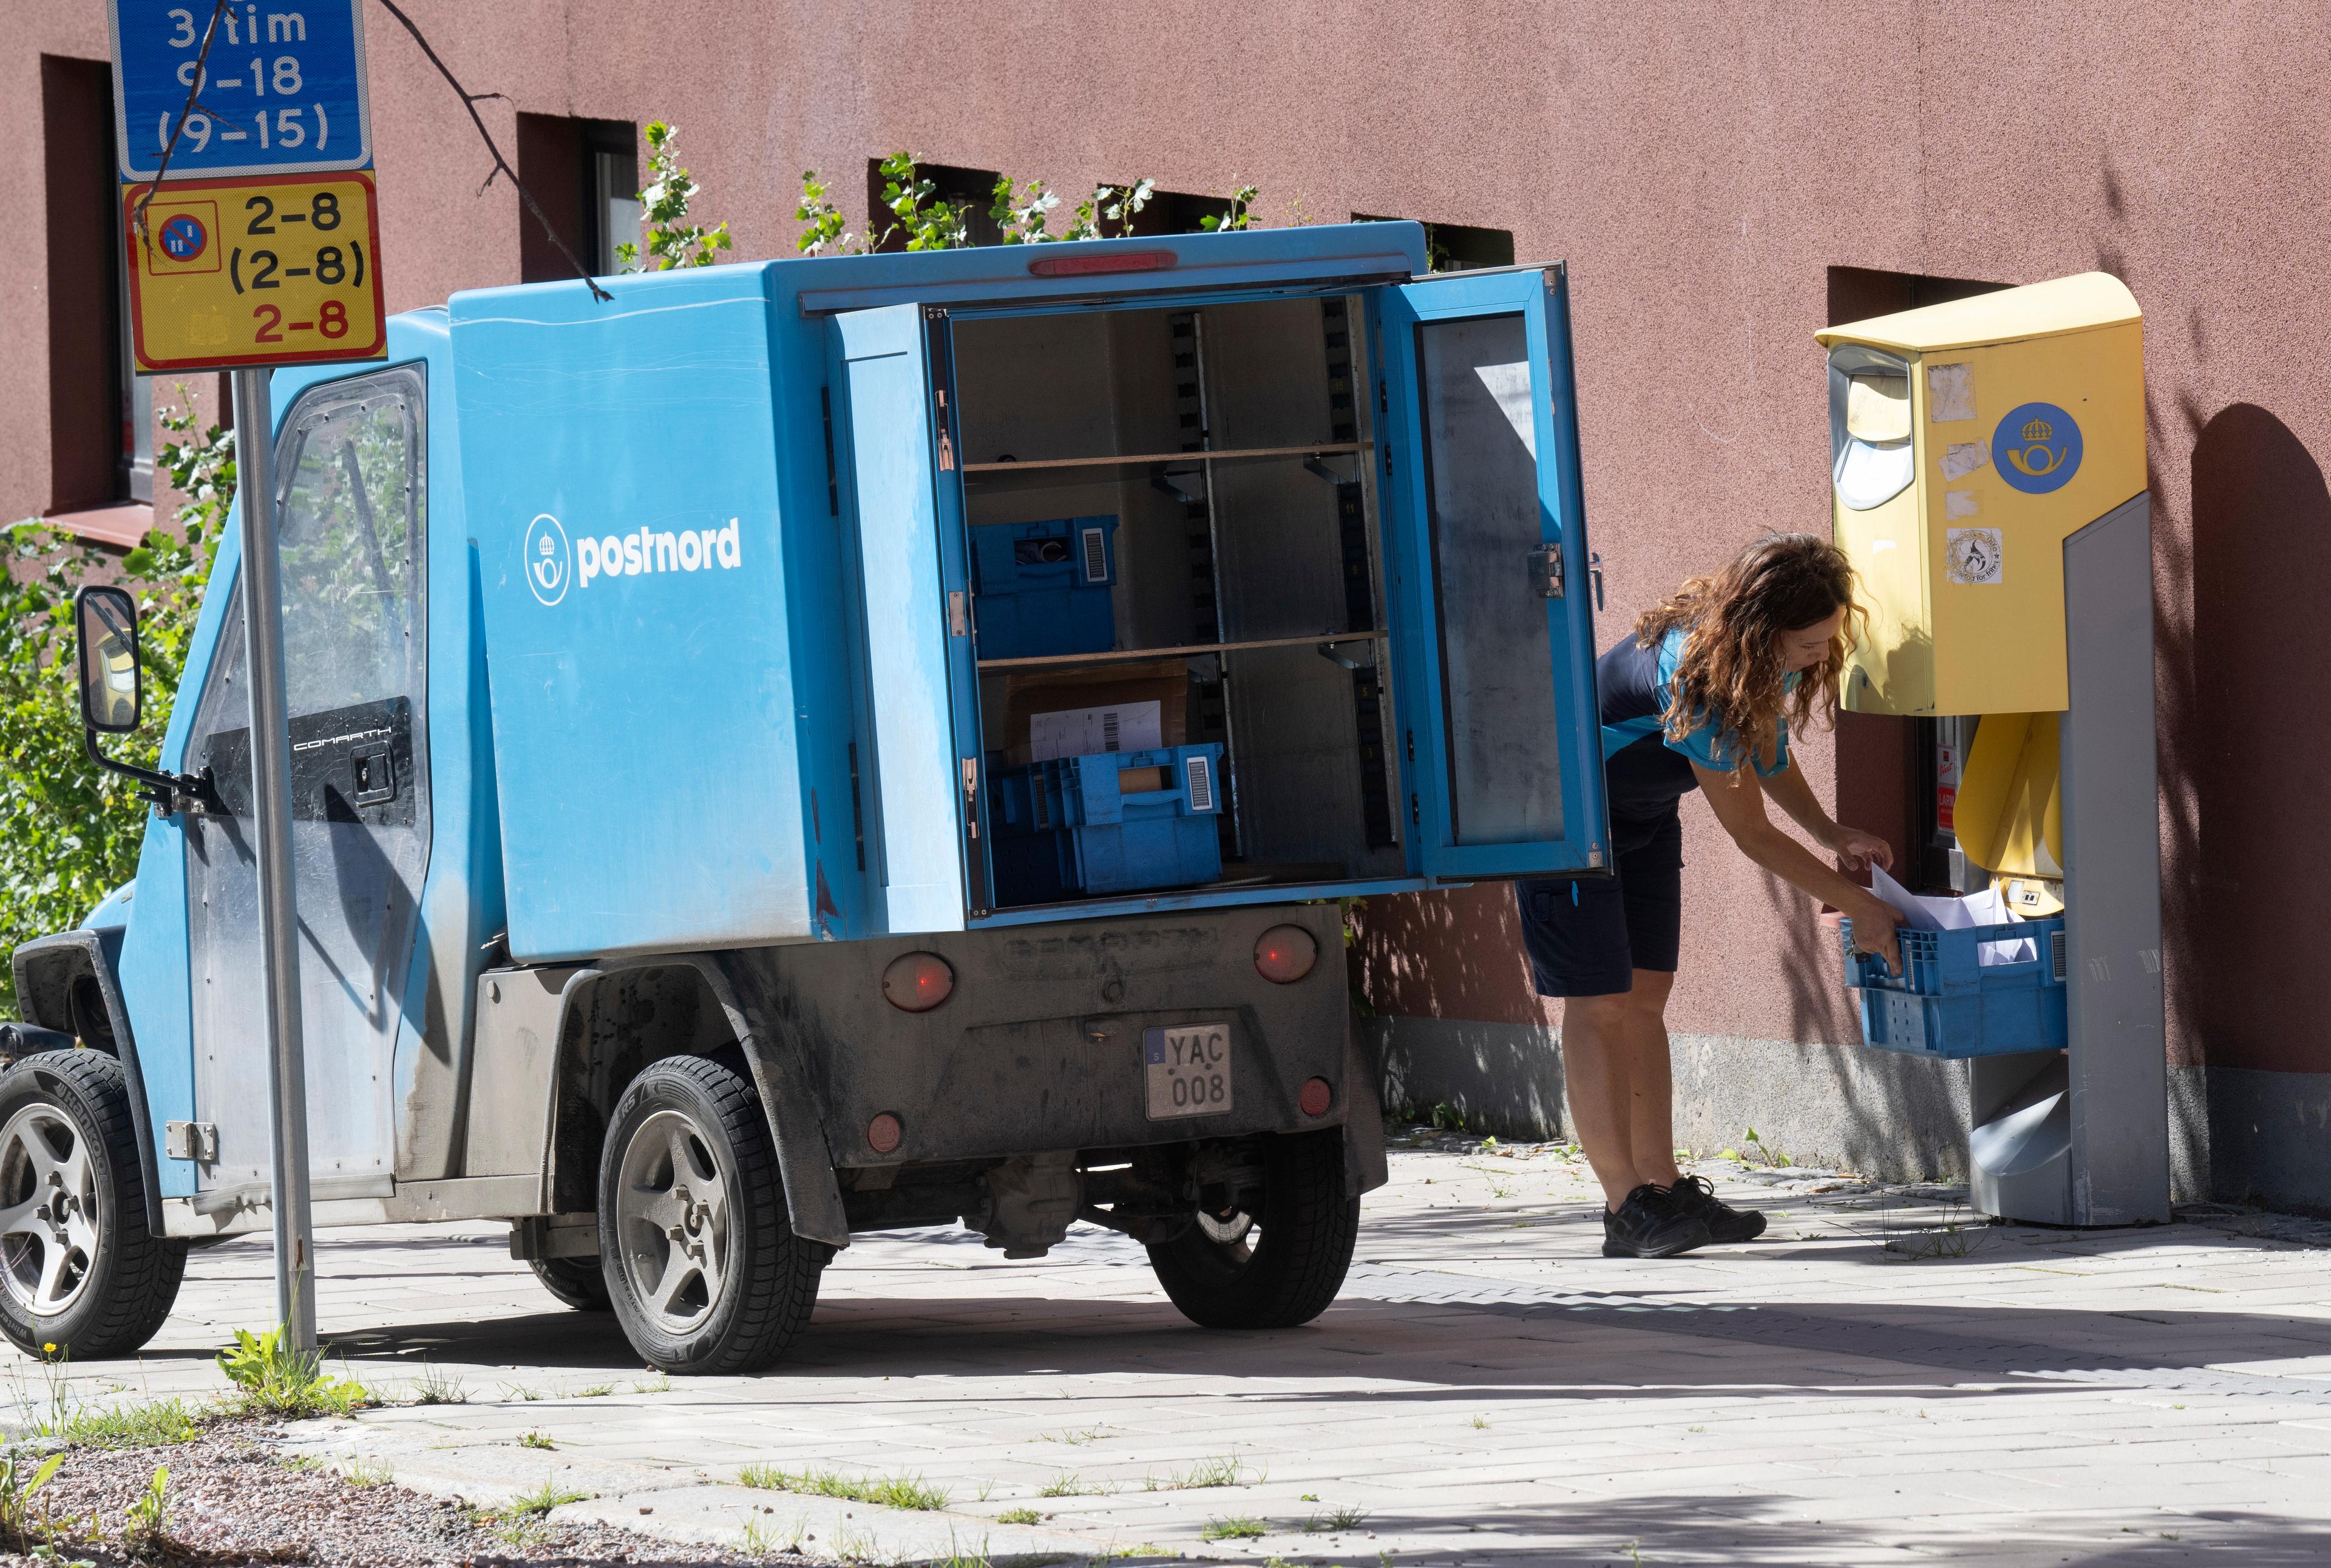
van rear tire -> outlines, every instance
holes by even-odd
[[[149,1231],[139,1152],[123,1069],[110,1054],[86,1049],[43,1052],[24,1059],[0,1077],[0,1333],[30,1354],[85,1362],[131,1354],[148,1342],[166,1321],[182,1283],[188,1246]]]
[[[1175,1306],[1194,1323],[1213,1329],[1269,1329],[1295,1327],[1318,1316],[1337,1297],[1347,1273],[1357,1237],[1360,1200],[1346,1195],[1341,1129],[1331,1128],[1270,1138],[1264,1152],[1264,1185],[1259,1212],[1202,1213],[1175,1239],[1147,1248],[1154,1271]]]
[[[719,1061],[699,1057],[674,1057],[654,1062],[634,1079],[617,1102],[604,1146],[598,1204],[602,1273],[614,1310],[630,1343],[650,1364],[673,1374],[736,1374],[757,1371],[777,1359],[808,1324],[830,1247],[793,1234],[768,1120],[750,1082]]]

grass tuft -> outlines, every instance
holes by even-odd
[[[1040,1523],[1042,1516],[1037,1509],[1032,1506],[1023,1506],[1005,1510],[998,1516],[998,1522],[1014,1525],[1034,1525]]]
[[[1270,1532],[1267,1521],[1247,1516],[1233,1516],[1209,1521],[1201,1530],[1201,1538],[1205,1541],[1260,1539]]]
[[[422,1374],[409,1388],[410,1402],[422,1406],[465,1404],[469,1402],[470,1394],[466,1383],[458,1376],[424,1361]]]
[[[813,1469],[793,1472],[765,1464],[750,1464],[739,1469],[738,1483],[750,1487],[842,1499],[917,1511],[935,1511],[946,1508],[950,1496],[945,1489],[928,1484],[919,1474],[898,1477],[848,1477],[837,1471]]]
[[[81,1409],[71,1411],[58,1424],[40,1423],[34,1429],[36,1435],[58,1439],[72,1446],[103,1449],[138,1448],[187,1442],[200,1436],[213,1416],[174,1397],[139,1404],[118,1405],[100,1411]]]

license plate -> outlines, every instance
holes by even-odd
[[[1147,1117],[1157,1120],[1229,1112],[1233,1105],[1230,1031],[1227,1023],[1204,1023],[1148,1029],[1145,1033]]]

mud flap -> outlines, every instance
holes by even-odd
[[[1388,1183],[1389,1174],[1377,1064],[1361,1043],[1353,1019],[1347,1010],[1344,1074],[1346,1113],[1343,1127],[1346,1193],[1354,1197]]]

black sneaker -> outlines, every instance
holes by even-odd
[[[1661,1258],[1676,1255],[1707,1244],[1711,1239],[1707,1224],[1696,1214],[1681,1211],[1666,1189],[1647,1183],[1632,1189],[1617,1211],[1604,1212],[1605,1239],[1602,1251],[1605,1257]]]
[[[1736,1210],[1717,1198],[1711,1183],[1706,1177],[1684,1176],[1668,1191],[1678,1212],[1698,1218],[1705,1226],[1714,1243],[1746,1242],[1759,1237],[1766,1228],[1766,1217],[1757,1210]]]

